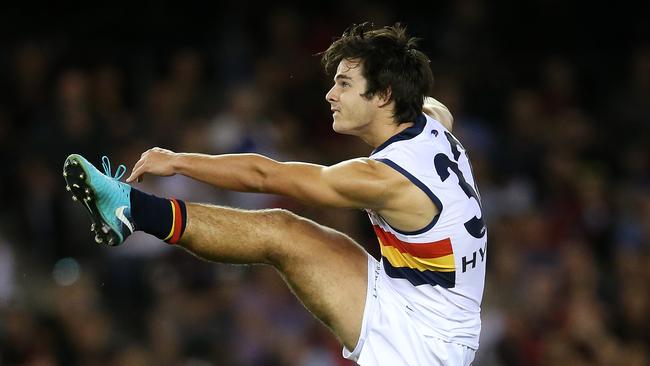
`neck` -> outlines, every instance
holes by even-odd
[[[393,136],[414,125],[414,123],[410,122],[398,124],[392,120],[388,120],[384,119],[375,123],[371,124],[369,131],[360,135],[359,137],[372,147],[376,148]]]

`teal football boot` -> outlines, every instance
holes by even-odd
[[[127,237],[134,232],[135,228],[131,215],[130,197],[131,187],[119,181],[126,171],[125,165],[120,165],[116,171],[115,176],[111,176],[110,160],[105,156],[102,157],[103,173],[98,170],[83,157],[73,153],[65,161],[63,169],[63,175],[66,182],[66,190],[72,194],[72,199],[82,204],[89,214],[91,221],[91,230],[95,235],[95,241],[99,244],[105,244],[111,246],[121,245]]]

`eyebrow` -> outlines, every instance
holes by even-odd
[[[352,78],[346,75],[340,74],[339,74],[335,76],[334,80],[336,81],[341,79],[352,80]]]

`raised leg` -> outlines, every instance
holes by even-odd
[[[284,210],[276,209],[257,211],[246,211],[223,207],[199,204],[187,204],[187,229],[178,244],[197,256],[211,261],[231,263],[258,263],[272,265],[278,270],[295,294],[316,317],[326,324],[348,349],[354,349],[360,334],[367,288],[367,252],[346,235]]]

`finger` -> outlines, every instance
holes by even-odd
[[[130,183],[134,181],[140,182],[142,180],[141,177],[145,172],[144,163],[143,163],[138,162],[141,164],[136,164],[131,174],[127,179],[125,182]]]
[[[138,176],[134,173],[136,172],[132,172],[130,176],[126,179],[126,183],[131,183],[135,180],[137,180],[139,183],[139,179]]]
[[[127,182],[130,182],[134,180],[136,176],[135,177],[135,172],[139,169],[145,164],[146,160],[147,159],[142,158],[138,160],[132,169],[132,171],[128,178],[127,177]]]
[[[136,167],[134,167],[131,172],[129,176],[127,177],[126,182],[129,183],[133,181],[135,177],[135,175]]]
[[[139,169],[136,171],[134,171],[127,181],[129,183],[136,182],[140,183],[143,179],[144,172],[143,169]]]
[[[145,163],[144,159],[140,159],[134,166],[132,169],[132,172],[138,169]]]

